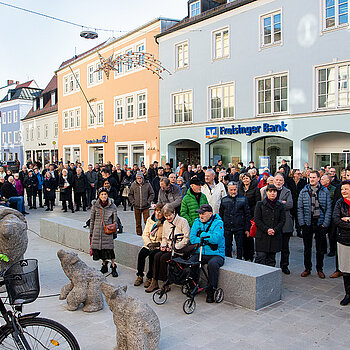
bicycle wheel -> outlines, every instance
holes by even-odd
[[[158,290],[154,292],[153,296],[153,300],[157,305],[161,305],[165,303],[167,300],[167,293],[166,293],[161,290]]]
[[[70,331],[62,325],[52,320],[43,318],[31,318],[29,319],[20,319],[19,322],[23,329],[23,335],[32,349],[35,350],[50,350],[54,349],[61,350],[80,350],[80,347],[76,339]],[[12,350],[18,349],[11,334],[11,329],[5,328],[3,333],[0,337],[0,341],[1,349]]]

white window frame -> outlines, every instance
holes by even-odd
[[[211,32],[212,38],[212,61],[213,61],[230,58],[231,45],[230,44],[230,28],[231,27],[227,26],[216,30]],[[217,55],[216,39],[216,35],[220,33],[221,35],[221,54]],[[224,55],[224,32],[228,31],[228,53]]]
[[[255,113],[256,117],[260,117],[272,115],[282,115],[289,114],[290,106],[289,107],[290,99],[290,92],[289,81],[290,83],[289,75],[289,71],[285,71],[283,72],[279,72],[277,73],[260,76],[255,78]],[[274,78],[279,77],[283,77],[281,76],[286,76],[287,78],[287,110],[285,111],[277,111],[276,113],[274,104],[275,100],[273,99],[275,87],[274,86]],[[271,112],[267,113],[259,113],[259,89],[258,85],[260,80],[262,80],[263,79],[271,79],[271,102],[270,100],[271,108]]]
[[[135,116],[135,98],[134,94],[132,94],[125,97],[125,104],[126,120],[133,120]],[[131,118],[130,116],[131,114]]]
[[[48,124],[44,124],[44,139],[48,139],[49,129],[49,128]]]
[[[177,124],[189,124],[193,123],[194,110],[193,91],[194,90],[189,90],[185,91],[178,92],[171,94],[171,102],[172,114],[171,112],[172,118],[172,124],[176,125]],[[182,114],[181,121],[176,121],[175,118],[175,98],[178,96],[182,96]],[[191,103],[192,107],[191,114],[191,120],[187,121],[185,121],[185,109],[184,107],[185,103],[184,96],[187,95],[187,94],[191,96]]]
[[[42,95],[39,100],[39,109],[43,109],[44,105],[44,99]]]
[[[6,124],[7,122],[7,114],[8,113],[4,112],[2,114],[2,124]]]
[[[62,128],[63,132],[65,132],[81,130],[81,106],[69,109],[67,109],[62,111]],[[80,116],[80,125],[77,125],[77,110],[79,110]]]
[[[57,93],[53,92],[51,94],[51,106],[54,106],[56,103],[56,94]]]
[[[15,110],[13,112],[13,122],[16,123],[18,122],[18,112],[19,111]]]
[[[132,167],[134,163],[133,154],[132,150],[134,145],[135,146],[143,146],[144,148],[144,152],[143,156],[144,158],[144,162],[146,162],[146,141],[142,140],[138,141],[120,142],[115,142],[115,164],[119,163],[118,162],[118,155],[119,155],[118,151],[118,147],[127,147],[128,167]],[[120,165],[123,167],[124,163]]]
[[[80,91],[79,84],[77,83],[77,79],[78,80],[80,84],[80,71],[79,69],[71,73],[64,76],[63,77],[63,96],[65,96],[73,94],[79,91]],[[75,77],[73,75],[74,73]]]
[[[208,121],[223,120],[230,120],[235,119],[236,105],[235,83],[236,82],[233,81],[229,82],[225,82],[227,83],[213,85],[208,87]],[[211,97],[213,89],[221,89],[221,105],[220,109],[221,111],[221,117],[219,118],[212,118],[212,101]],[[233,116],[225,117],[224,116],[225,101],[226,97],[224,95],[224,89],[228,87],[229,88],[233,87]],[[227,108],[231,108],[230,106]]]
[[[30,126],[30,140],[33,141],[34,139],[34,130],[33,126]]]
[[[97,125],[103,125],[104,123],[104,102],[102,101],[103,102],[96,103],[96,107],[97,121]]]
[[[89,105],[87,105],[87,121],[88,129],[90,128],[103,127],[104,125],[104,100],[100,100],[102,101],[97,101],[93,103],[90,103],[91,106],[91,109],[90,109]],[[103,120],[102,123],[99,119],[98,110],[98,106],[101,105],[102,105]],[[93,123],[91,123],[90,116],[93,116],[92,112],[91,111],[92,108],[94,114],[94,118]]]
[[[275,46],[279,46],[283,45],[283,20],[282,9],[280,8],[268,13],[266,13],[260,16],[259,30],[260,44],[260,49],[262,49]],[[264,42],[265,35],[264,34],[264,20],[269,17],[271,18],[271,42],[266,44]],[[279,14],[280,15],[280,19],[281,33],[280,31],[281,38],[279,41],[275,41],[274,24],[275,26],[274,17]]]
[[[54,138],[57,138],[58,136],[58,129],[59,127],[57,122],[55,122],[54,125]]]
[[[10,124],[12,123],[12,111],[8,111],[7,116],[7,123]]]
[[[37,139],[40,140],[41,138],[41,133],[40,126],[37,126]]]
[[[8,144],[13,144],[12,131],[9,131],[8,134]]]
[[[27,127],[26,130],[26,141],[29,141],[29,127]]]
[[[115,97],[114,100],[114,123],[122,122],[124,118],[124,105],[123,98],[121,97]]]
[[[14,144],[18,144],[19,142],[19,131],[14,131],[14,141],[13,139]]]
[[[315,90],[314,109],[316,111],[329,110],[346,109],[350,109],[350,85],[349,87],[350,79],[350,61],[341,61],[334,64],[335,63],[325,65],[315,66],[314,71]],[[319,71],[323,69],[331,69],[334,68],[334,107],[319,107]],[[339,87],[340,83],[339,76],[339,68],[343,66],[347,66],[348,70],[347,83],[348,104],[342,105],[339,104],[339,98],[340,92]]]
[[[7,137],[7,133],[6,132],[2,132],[2,143],[3,145],[6,144]]]
[[[349,20],[349,14],[350,16],[349,9],[350,5],[349,0],[348,1],[348,13],[347,11],[348,17],[348,22],[343,24],[339,24],[339,14],[340,16],[339,9],[339,0],[334,0],[335,2],[335,25],[327,28],[326,23],[326,0],[318,0],[322,3],[320,4],[321,12],[322,32],[325,33],[335,30],[340,29],[348,28],[350,23]]]
[[[189,13],[190,11],[189,17],[192,17],[190,18],[197,16],[201,13],[201,1],[199,0],[190,4],[190,9]],[[196,13],[192,13],[195,11],[196,11]]]
[[[181,70],[189,68],[189,41],[188,40],[175,44],[175,70]],[[185,46],[187,46],[187,61],[186,63],[185,56]],[[182,49],[181,57],[180,58],[179,50],[181,47]]]
[[[148,106],[147,99],[147,94],[145,93],[139,93],[141,94],[137,94],[137,100],[136,98],[137,107],[136,105],[137,113],[137,118],[139,119],[143,119],[147,117],[147,104]],[[143,96],[144,96],[144,100],[141,100],[140,102],[140,97]],[[144,114],[142,114],[140,113],[141,109],[144,110]],[[145,105],[140,108],[141,103],[143,105]]]
[[[96,86],[102,84],[104,79],[103,74],[104,76],[102,69],[101,71],[97,71],[97,69],[101,66],[101,62],[99,60],[89,64],[87,67],[87,86],[88,88]],[[92,77],[92,82],[91,80]]]
[[[132,71],[134,68],[134,66],[131,60],[130,59],[131,64],[128,63],[127,65],[124,65],[125,71],[128,72]],[[130,48],[129,46],[129,48],[125,50],[125,54],[131,53],[133,52],[133,48],[132,47]]]

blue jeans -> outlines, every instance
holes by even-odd
[[[26,212],[25,211],[24,200],[24,198],[19,196],[17,197],[10,197],[9,199],[9,203],[16,203],[17,207],[17,210],[22,213]]]

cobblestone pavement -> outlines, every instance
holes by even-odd
[[[197,297],[197,307],[193,315],[185,315],[181,307],[185,299],[178,287],[173,287],[166,304],[159,307],[153,303],[152,296],[145,293],[143,286],[134,287],[135,271],[119,265],[119,278],[108,277],[108,281],[113,284],[126,284],[130,295],[138,297],[150,305],[159,316],[162,330],[160,346],[161,350],[184,349],[250,349],[286,350],[311,349],[334,349],[345,350],[350,348],[350,307],[340,307],[339,302],[344,296],[343,282],[341,278],[333,280],[328,277],[334,270],[335,263],[334,258],[325,257],[325,273],[327,278],[323,280],[319,279],[314,271],[310,277],[301,278],[300,274],[303,270],[303,247],[301,238],[293,237],[291,241],[291,276],[283,276],[283,292],[282,301],[256,312],[225,303],[219,304],[206,304],[204,294]],[[59,301],[57,297],[39,299],[34,303],[25,306],[25,312],[40,311],[42,316],[52,318],[66,325],[76,336],[83,350],[106,350],[113,349],[115,342],[115,329],[110,311],[107,306],[101,312],[89,314],[80,310],[73,312],[67,311],[65,301]],[[46,212],[42,209],[32,210],[27,217],[29,229],[30,242],[26,257],[35,257],[39,259],[41,286],[41,295],[58,294],[63,285],[68,281],[61,269],[56,253],[61,246],[38,237],[40,218],[45,217],[66,215],[71,218],[84,222],[89,216],[89,212],[68,213],[62,214],[60,206],[56,206],[53,212]],[[135,232],[133,212],[118,211],[126,232]],[[90,256],[79,252],[79,256],[89,265],[99,269],[101,263],[92,261]]]

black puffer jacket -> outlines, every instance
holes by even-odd
[[[234,197],[227,195],[222,200],[220,205],[219,214],[222,219],[224,223],[224,227],[225,231],[249,231],[250,227],[250,218],[251,218],[249,205],[247,200],[244,196],[238,195]]]
[[[282,230],[286,219],[284,205],[278,200],[274,208],[266,199],[262,201],[258,202],[255,208],[255,212],[254,219],[257,227],[256,238],[255,237],[256,251],[259,252],[277,252],[281,251],[282,235]],[[274,229],[275,233],[273,236],[267,234],[267,232],[270,228]]]
[[[345,202],[343,198],[338,200],[335,206],[333,216],[333,221],[336,226],[337,226],[338,230],[337,237],[337,241],[341,244],[348,246],[350,246],[350,222],[345,222],[340,218],[345,217],[349,217],[350,215],[350,211],[349,213],[350,207]]]

